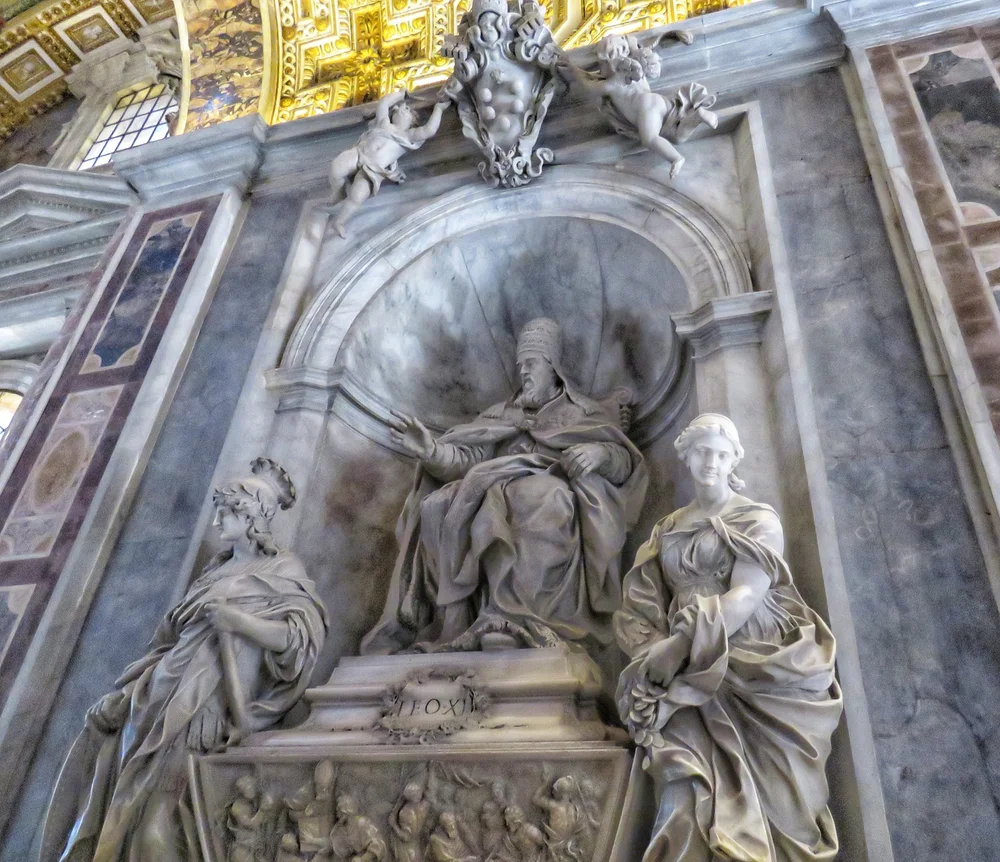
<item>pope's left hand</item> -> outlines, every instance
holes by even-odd
[[[571,479],[576,479],[588,473],[602,470],[607,460],[607,451],[600,443],[585,443],[575,445],[568,448],[562,453],[561,462],[564,470]]]

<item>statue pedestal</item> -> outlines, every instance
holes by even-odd
[[[327,684],[309,690],[304,697],[310,707],[309,719],[293,730],[264,733],[247,742],[262,747],[353,745],[418,742],[487,743],[614,741],[628,742],[625,732],[601,722],[597,700],[601,691],[599,668],[586,654],[558,648],[422,654],[342,658]]]
[[[304,859],[327,834],[333,849],[339,840],[372,841],[372,860],[433,859],[433,835],[439,847],[465,845],[468,852],[453,858],[502,859],[503,842],[515,846],[539,845],[537,858],[563,862],[562,850],[573,848],[566,862],[631,862],[639,770],[624,732],[602,723],[599,713],[600,675],[590,657],[561,648],[343,658],[326,684],[307,691],[310,716],[298,727],[258,734],[226,752],[192,759],[192,785],[206,862],[225,862],[235,839],[231,810],[239,795],[238,778],[252,776],[259,796],[249,804],[265,812],[256,831],[262,858],[272,859],[283,844],[300,848],[300,856],[289,853],[281,859]],[[409,840],[399,823],[423,823]],[[550,831],[556,822],[574,834],[559,837]],[[337,818],[337,806],[342,803],[358,813]],[[458,823],[457,838],[447,836],[452,820]],[[324,790],[323,776],[334,776]]]

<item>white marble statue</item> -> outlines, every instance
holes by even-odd
[[[252,475],[215,491],[216,525],[226,547],[209,564],[159,626],[148,653],[125,670],[115,689],[87,712],[86,725],[63,766],[46,821],[40,862],[139,862],[192,862],[202,859],[194,833],[188,782],[188,754],[219,751],[252,733],[274,726],[299,699],[307,684],[327,632],[327,612],[296,555],[276,548],[269,527],[277,509],[291,507],[296,494],[287,473],[267,458],[252,463]],[[236,812],[249,813],[256,787],[239,789],[247,797]],[[242,816],[233,815],[233,830],[243,830]],[[262,800],[261,810],[272,804]]]
[[[384,96],[377,104],[375,117],[355,145],[335,157],[330,168],[330,180],[334,204],[343,199],[334,221],[334,226],[341,237],[346,236],[346,223],[363,203],[378,192],[384,179],[400,184],[405,181],[405,175],[398,165],[398,160],[408,151],[418,149],[439,130],[442,114],[449,103],[446,99],[436,103],[427,122],[421,126],[414,126],[415,114],[406,101],[406,91],[401,89]]]
[[[401,543],[383,619],[361,644],[364,653],[393,653],[421,643],[427,648],[474,649],[486,642],[507,639],[511,646],[548,646],[572,641],[586,646],[611,642],[611,616],[621,602],[620,562],[626,534],[638,517],[648,480],[642,455],[620,429],[617,406],[611,411],[572,388],[561,368],[561,332],[556,322],[543,318],[529,322],[520,332],[516,357],[522,387],[507,401],[489,408],[473,421],[456,427],[436,439],[419,420],[396,413],[393,432],[396,442],[420,460],[415,485],[406,502],[399,526]]]
[[[554,70],[558,57],[556,44],[544,21],[543,10],[535,0],[517,0],[517,11],[511,13],[507,0],[473,0],[471,8],[462,18],[457,37],[446,37],[443,54],[455,60],[455,71],[442,90],[442,94],[456,102],[465,136],[476,143],[487,159],[479,165],[481,175],[492,186],[517,187],[540,175],[543,166],[554,158],[551,149],[535,147],[555,86]]]
[[[660,60],[654,49],[661,38],[672,38],[689,45],[694,37],[687,31],[677,30],[664,33],[650,45],[644,45],[637,36],[613,34],[604,37],[598,45],[599,75],[593,75],[576,67],[566,59],[560,63],[560,69],[566,69],[579,84],[602,97],[601,111],[619,134],[639,140],[643,146],[659,154],[671,165],[670,176],[675,178],[684,164],[684,158],[674,145],[687,139],[700,123],[716,128],[719,120],[710,109],[715,102],[715,97],[699,84],[691,83],[665,97],[651,90],[649,82],[660,75]]]
[[[618,681],[619,710],[633,738],[645,749],[644,767],[655,780],[659,811],[644,862],[711,862],[722,859],[786,862],[829,862],[838,854],[836,832],[829,808],[825,765],[843,706],[834,668],[835,641],[825,622],[800,597],[783,556],[782,525],[773,509],[744,497],[734,471],[744,454],[734,424],[725,416],[704,413],[693,421],[674,443],[695,484],[696,500],[658,522],[625,578],[623,606],[613,619],[617,641],[632,660]]]

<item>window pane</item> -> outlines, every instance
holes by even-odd
[[[132,92],[122,94],[116,101],[116,106],[100,129],[96,131],[90,145],[81,160],[80,169],[107,164],[114,153],[150,142],[164,139],[170,133],[165,118],[167,108],[176,107],[177,101],[163,84],[155,84]]]

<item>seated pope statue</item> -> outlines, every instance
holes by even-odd
[[[648,482],[643,457],[603,406],[572,388],[560,368],[561,334],[556,322],[542,317],[528,323],[519,334],[516,357],[521,387],[508,401],[489,408],[470,423],[458,425],[436,439],[419,420],[395,412],[392,433],[396,442],[419,459],[415,482],[396,527],[400,546],[382,619],[361,644],[363,654],[391,653],[407,649],[480,649],[485,635],[490,646],[548,646],[571,642],[589,649],[612,641],[611,618],[622,599],[620,562],[627,532],[636,522]]]

